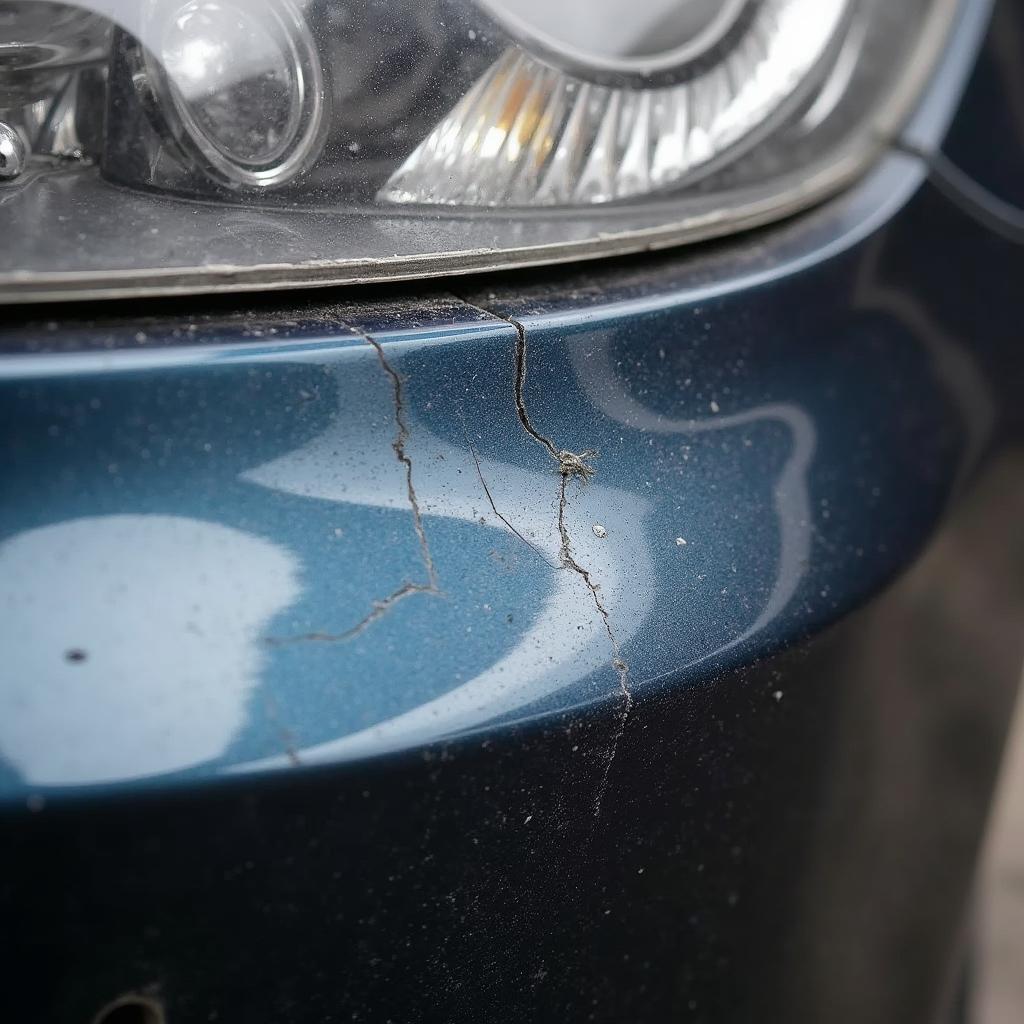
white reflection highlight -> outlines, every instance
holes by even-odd
[[[735,428],[766,421],[777,421],[789,429],[793,445],[773,488],[773,504],[779,528],[779,554],[776,578],[768,598],[760,613],[747,629],[722,646],[681,667],[688,667],[724,653],[756,634],[775,619],[790,601],[803,576],[810,557],[812,538],[812,516],[807,475],[816,447],[816,432],[812,419],[801,409],[792,403],[770,403],[737,413],[717,415],[703,419],[672,418],[650,410],[632,397],[617,372],[611,352],[611,337],[602,333],[590,347],[572,346],[570,357],[581,386],[593,404],[611,419],[631,429],[650,433],[691,435]]]
[[[113,515],[78,519],[26,531],[0,544],[0,646],[5,653],[0,678],[0,753],[30,784],[77,785],[140,778],[187,768],[223,754],[245,722],[247,698],[258,681],[263,659],[261,638],[270,619],[299,595],[295,562],[285,549],[227,526],[189,518],[164,515]]]

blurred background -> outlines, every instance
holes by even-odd
[[[1017,1024],[1024,1019],[1024,704],[1019,700],[1005,755],[1003,773],[990,827],[980,881],[979,931],[975,1017],[979,1024]]]

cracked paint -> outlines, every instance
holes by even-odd
[[[405,380],[402,411],[411,432],[407,447],[414,463],[417,499],[424,516],[448,523],[463,522],[511,534],[510,522],[544,557],[531,576],[532,604],[509,632],[510,645],[462,677],[446,676],[436,693],[382,717],[300,748],[303,764],[347,760],[475,732],[501,716],[524,721],[538,714],[542,701],[591,699],[590,690],[577,691],[578,681],[609,667],[607,628],[582,575],[566,569],[560,557],[561,538],[551,515],[558,502],[552,484],[561,478],[542,465],[527,467],[499,460],[477,449],[466,430],[458,446],[433,430],[424,416],[434,396],[419,396]],[[344,402],[322,432],[290,453],[245,471],[242,479],[280,492],[342,504],[409,512],[403,464],[392,458],[391,440],[374,427],[374,410],[380,408],[381,395],[367,378],[354,387],[354,366],[339,367],[336,380]],[[579,500],[570,484],[563,524],[572,536],[572,557],[600,580],[601,605],[615,608],[617,641],[633,636],[648,616],[653,596],[652,588],[629,583],[653,577],[650,544],[644,524],[653,506],[639,495],[594,480],[581,490]],[[512,387],[507,388],[507,404],[487,406],[491,430],[521,431]],[[506,365],[515,338],[507,328],[495,338],[493,370]],[[253,759],[229,770],[246,771],[288,766],[284,757]],[[591,532],[591,523],[599,520],[616,542],[601,541]],[[579,536],[574,522],[577,500],[585,510]],[[462,582],[453,579],[453,603],[463,598]],[[380,465],[379,472],[366,474],[365,465]],[[381,465],[385,453],[394,470]],[[607,683],[599,692],[607,698]]]
[[[367,334],[366,339],[375,350],[382,369],[391,379],[394,397],[394,413],[397,431],[392,447],[396,457],[405,467],[406,483],[409,502],[413,515],[414,527],[420,546],[423,561],[428,577],[428,585],[420,592],[439,593],[437,574],[423,524],[422,516],[413,480],[413,463],[406,451],[406,443],[409,437],[409,430],[405,415],[402,379],[389,363],[379,342]]]
[[[565,522],[565,511],[568,503],[567,490],[570,481],[577,478],[583,486],[594,475],[595,469],[589,463],[598,453],[588,449],[578,453],[561,449],[533,426],[526,407],[524,389],[527,371],[527,345],[525,328],[517,322],[510,320],[517,332],[515,355],[515,402],[518,418],[528,434],[549,452],[558,464],[560,473],[558,516],[558,530],[560,538],[559,558],[563,567],[581,577],[589,590],[610,642],[612,653],[611,663],[617,675],[621,698],[619,720],[594,801],[594,817],[599,817],[611,770],[633,706],[628,665],[623,659],[608,611],[600,595],[600,586],[594,580],[591,574],[575,557],[569,532]]]
[[[422,593],[437,595],[441,592],[431,585],[406,582],[386,597],[372,601],[372,610],[352,627],[339,633],[319,632],[311,632],[288,637],[268,637],[265,641],[268,645],[275,646],[300,642],[323,642],[330,643],[347,641],[362,633],[365,629],[389,612],[393,606],[409,596]]]
[[[585,482],[593,476],[595,469],[588,463],[598,455],[596,451],[588,449],[578,453],[560,449],[549,439],[534,428],[527,412],[523,392],[527,371],[527,351],[525,330],[521,324],[510,320],[509,323],[517,330],[517,337],[515,353],[516,368],[514,392],[517,415],[525,431],[546,449],[559,466],[563,478],[576,477]]]
[[[357,636],[388,613],[400,601],[417,594],[440,596],[438,577],[423,523],[422,515],[413,479],[413,463],[405,448],[410,434],[405,414],[402,378],[390,364],[379,342],[368,335],[363,338],[374,348],[381,367],[390,380],[393,394],[396,434],[391,446],[396,458],[403,466],[407,496],[413,517],[413,523],[427,577],[426,584],[406,580],[394,591],[383,598],[374,600],[370,611],[353,626],[339,633],[316,631],[289,637],[267,637],[265,643],[274,646],[302,642],[338,643],[347,641]]]
[[[477,475],[492,510],[497,517],[509,530],[513,534],[533,551],[551,568],[558,568],[549,561],[542,551],[519,531],[505,515],[499,511],[483,474],[479,456],[474,445],[468,441],[467,435],[467,443],[472,456]]]

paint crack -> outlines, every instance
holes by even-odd
[[[594,818],[599,818],[612,767],[633,706],[628,666],[621,656],[620,648],[612,626],[609,614],[599,594],[600,587],[593,579],[590,572],[579,564],[572,552],[571,541],[565,522],[565,509],[567,505],[567,490],[568,476],[563,473],[560,489],[558,527],[561,540],[560,558],[564,566],[580,575],[590,591],[596,608],[602,619],[613,653],[611,664],[617,674],[622,698],[617,729],[613,739],[594,801]]]
[[[473,459],[478,478],[492,510],[497,518],[508,528],[510,532],[530,548],[551,568],[559,568],[551,563],[542,551],[517,529],[514,525],[497,507],[491,492],[484,477],[478,454],[474,445],[469,440],[467,431],[467,444]]]
[[[300,642],[320,642],[331,643],[342,642],[352,639],[390,611],[393,606],[407,597],[421,593],[438,595],[440,591],[427,584],[416,583],[406,581],[397,590],[383,598],[373,600],[371,611],[358,622],[347,630],[337,633],[315,632],[280,638],[267,638],[266,642],[273,647]]]
[[[515,353],[516,369],[514,395],[518,418],[526,432],[546,449],[559,466],[563,478],[578,478],[584,482],[588,481],[594,474],[595,470],[589,461],[597,457],[597,451],[588,449],[578,453],[560,449],[548,438],[534,428],[527,412],[523,392],[527,370],[527,362],[525,330],[519,323],[510,320],[509,323],[517,330],[517,339]]]
[[[397,428],[396,436],[392,443],[392,448],[398,461],[402,463],[405,469],[407,495],[413,513],[414,527],[420,545],[422,558],[428,577],[428,584],[422,592],[439,593],[437,573],[432,557],[422,520],[422,516],[413,480],[413,463],[406,451],[406,446],[410,433],[405,416],[402,378],[389,363],[379,342],[371,336],[366,336],[366,340],[376,351],[381,367],[391,380],[394,398],[395,419]]]
[[[576,453],[559,448],[552,440],[538,431],[532,424],[525,404],[524,389],[527,372],[527,349],[525,328],[519,322],[508,320],[517,331],[514,396],[518,417],[525,431],[549,452],[558,465],[561,477],[559,494],[558,527],[560,542],[559,559],[564,568],[580,576],[590,592],[596,609],[601,618],[611,646],[612,654],[611,664],[617,675],[621,698],[619,719],[594,801],[594,818],[599,818],[613,765],[634,704],[630,683],[629,668],[624,660],[607,610],[600,596],[600,587],[587,569],[578,562],[573,552],[571,540],[565,520],[565,513],[568,502],[567,490],[569,482],[575,478],[584,486],[596,472],[590,461],[597,457],[597,452],[589,449]]]
[[[390,380],[393,394],[396,434],[391,446],[396,458],[404,468],[406,490],[423,564],[427,577],[427,583],[406,581],[389,595],[373,601],[371,609],[359,622],[339,633],[317,631],[288,637],[266,638],[268,644],[274,646],[303,642],[339,643],[352,639],[388,613],[398,602],[416,594],[441,595],[437,573],[424,527],[421,510],[413,479],[413,462],[406,450],[410,432],[405,413],[402,378],[388,361],[381,345],[375,338],[364,334],[364,339],[373,347],[383,370]]]

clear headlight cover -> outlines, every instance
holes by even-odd
[[[905,115],[943,42],[957,0],[430,0],[87,0],[78,4],[0,0],[0,220],[6,243],[0,252],[0,298],[7,301],[363,281],[539,263],[668,245],[769,220],[819,199],[864,169]]]

